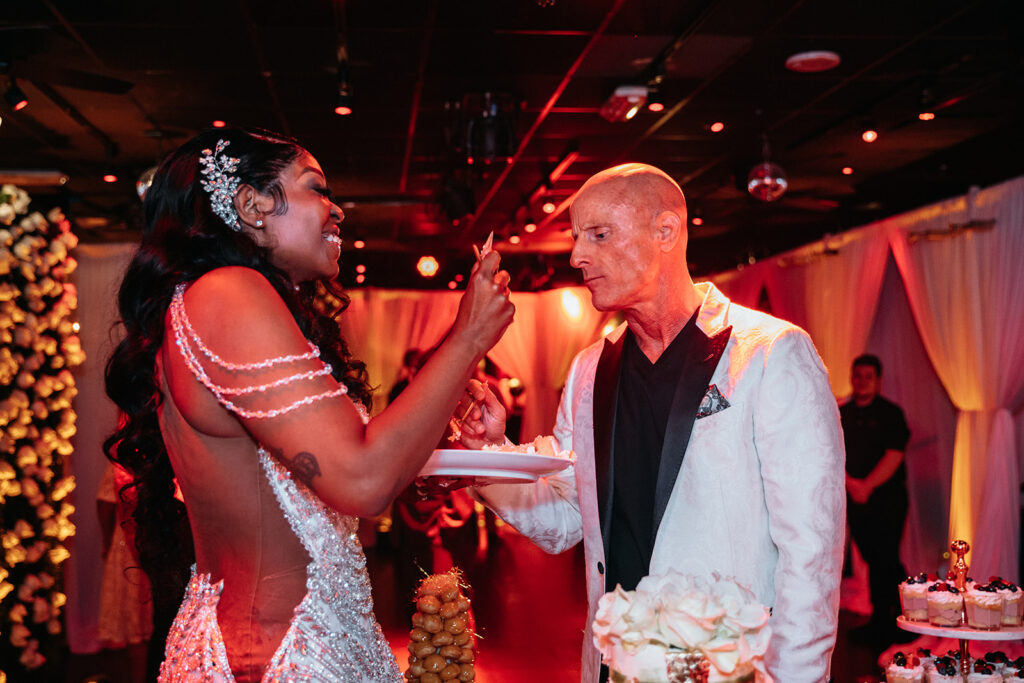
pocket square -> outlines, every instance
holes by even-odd
[[[697,415],[697,419],[703,418],[714,414],[730,407],[728,400],[721,394],[716,385],[710,385],[701,402]]]

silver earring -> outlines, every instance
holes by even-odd
[[[263,223],[262,219],[257,219],[255,223],[255,225],[258,229],[259,228],[263,227]]]

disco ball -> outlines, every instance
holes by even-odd
[[[749,193],[758,200],[768,202],[777,200],[785,193],[788,187],[788,181],[785,171],[777,163],[766,161],[753,167],[748,175],[747,188]]]

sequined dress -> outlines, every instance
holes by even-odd
[[[370,582],[366,570],[366,559],[357,537],[358,518],[341,514],[323,503],[320,498],[263,448],[256,447],[259,465],[290,529],[311,559],[306,568],[306,594],[295,608],[284,636],[263,670],[262,682],[369,683],[397,683],[403,680],[392,652],[374,616]],[[210,574],[199,572],[194,564],[185,596],[169,633],[159,679],[162,683],[207,681],[229,683],[235,680],[216,613],[225,581],[212,582]],[[175,335],[180,351],[189,358],[188,343],[206,348],[187,322],[182,299],[184,287],[179,287],[172,304],[172,314],[176,316]],[[221,395],[216,386],[205,382],[232,413],[244,412]],[[309,402],[304,399],[282,409],[256,415],[267,419]],[[206,377],[197,360],[190,368],[199,380]],[[295,359],[275,359],[259,365],[274,365]],[[364,422],[369,418],[362,406],[355,404]],[[309,374],[298,374],[287,381],[300,381]],[[173,401],[166,401],[167,410],[173,410]],[[310,400],[320,400],[332,394],[323,394]]]
[[[369,682],[402,680],[400,671],[373,613],[370,582],[365,568],[366,560],[356,534],[358,520],[330,509],[303,485],[293,479],[290,472],[259,447],[259,461],[291,527],[313,559],[307,569],[307,594],[295,611],[291,625],[261,679],[265,681]],[[224,581],[211,585],[209,575],[197,573],[195,566],[183,602],[167,639],[166,655],[159,678],[160,682],[194,681],[234,681],[217,621],[216,608]]]

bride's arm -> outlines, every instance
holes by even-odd
[[[219,358],[236,366],[235,370],[213,362],[193,344],[192,349],[208,380],[198,393],[227,389],[220,399],[233,405],[230,411],[252,437],[294,470],[326,503],[346,514],[377,515],[418,472],[440,437],[476,363],[499,338],[511,320],[514,309],[507,299],[507,272],[494,276],[499,257],[494,253],[474,271],[451,333],[395,403],[367,424],[331,375],[323,373],[321,360],[305,358],[310,346],[272,286],[257,272],[242,268],[221,268],[198,279],[184,294],[184,307],[197,339]],[[185,388],[194,393],[200,381],[188,367],[184,354],[169,353],[172,394],[188,420],[195,407],[180,404],[182,382],[193,383]],[[236,367],[295,356],[301,359],[248,371]]]

